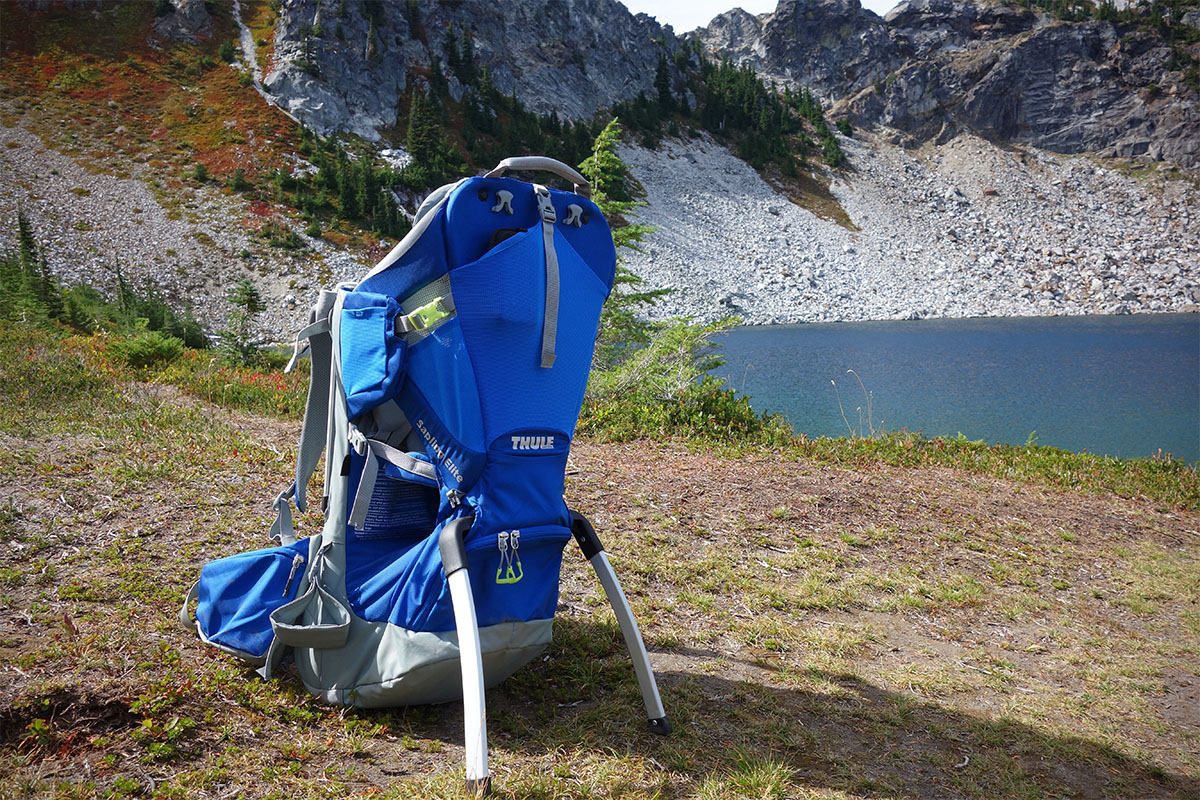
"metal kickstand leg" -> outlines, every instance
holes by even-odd
[[[592,524],[582,515],[572,509],[572,532],[584,555],[595,570],[620,625],[624,639],[632,660],[651,730],[662,735],[668,735],[672,730],[665,713],[644,643],[625,596]]]

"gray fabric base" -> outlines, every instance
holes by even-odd
[[[441,703],[462,699],[462,685],[456,632],[434,633],[410,631],[388,623],[371,623],[352,616],[349,637],[344,647],[333,649],[295,649],[295,658],[301,678],[308,690],[331,703],[369,708]],[[551,640],[553,619],[491,625],[480,629],[485,683],[490,689],[541,653]]]

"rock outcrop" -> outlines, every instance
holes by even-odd
[[[412,7],[398,3],[373,4],[366,15],[360,4],[326,0],[295,0],[283,6],[274,41],[274,66],[264,78],[265,89],[280,105],[320,133],[347,130],[373,141],[380,139],[380,131],[396,123],[398,98],[414,82],[426,84],[435,58],[447,74],[445,53],[448,35],[460,41],[464,31],[470,36],[477,62],[500,92],[517,96],[529,109],[573,119],[588,117],[604,107],[652,89],[659,54],[669,54],[680,46],[672,30],[644,14],[634,15],[616,0],[522,0],[504,4],[503,14],[488,0],[463,0],[459,2],[419,2]],[[463,87],[449,74],[451,96],[461,97]]]
[[[173,0],[170,11],[156,16],[153,27],[156,34],[168,40],[194,43],[210,38],[212,34],[212,19],[203,0]]]
[[[860,125],[881,124],[897,131],[900,142],[947,141],[965,130],[996,140],[1027,144],[1063,153],[1095,152],[1107,156],[1141,156],[1191,167],[1200,166],[1200,92],[1184,78],[1188,59],[1200,57],[1200,44],[1171,44],[1161,33],[1149,27],[1105,21],[1064,22],[1024,8],[965,0],[908,0],[882,19],[860,8],[855,0],[782,0],[774,13],[754,17],[739,11],[723,15],[696,33],[714,51],[751,65],[769,79],[808,86],[826,100],[838,100],[833,110]]]

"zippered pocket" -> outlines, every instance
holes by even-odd
[[[297,596],[308,557],[309,540],[300,540],[292,545],[253,551],[211,561],[202,568],[198,588],[197,605],[195,615],[198,628],[204,640],[249,659],[258,659],[265,655],[274,635],[270,621],[270,614]]]
[[[473,538],[469,536],[465,547],[475,603],[481,626],[510,622],[519,622],[552,617],[557,606],[559,578],[563,548],[572,535],[564,526],[540,526],[526,529],[512,529]]]

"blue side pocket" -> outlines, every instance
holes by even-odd
[[[355,291],[346,295],[341,316],[340,341],[341,366],[349,417],[353,419],[394,397],[401,384],[407,346],[403,339],[394,334],[395,319],[401,311],[397,301],[386,295]]]
[[[206,641],[249,658],[260,659],[266,654],[274,635],[269,617],[273,611],[296,597],[307,562],[309,541],[301,540],[292,545],[253,551],[211,561],[202,568],[199,582],[196,618],[200,633]]]

